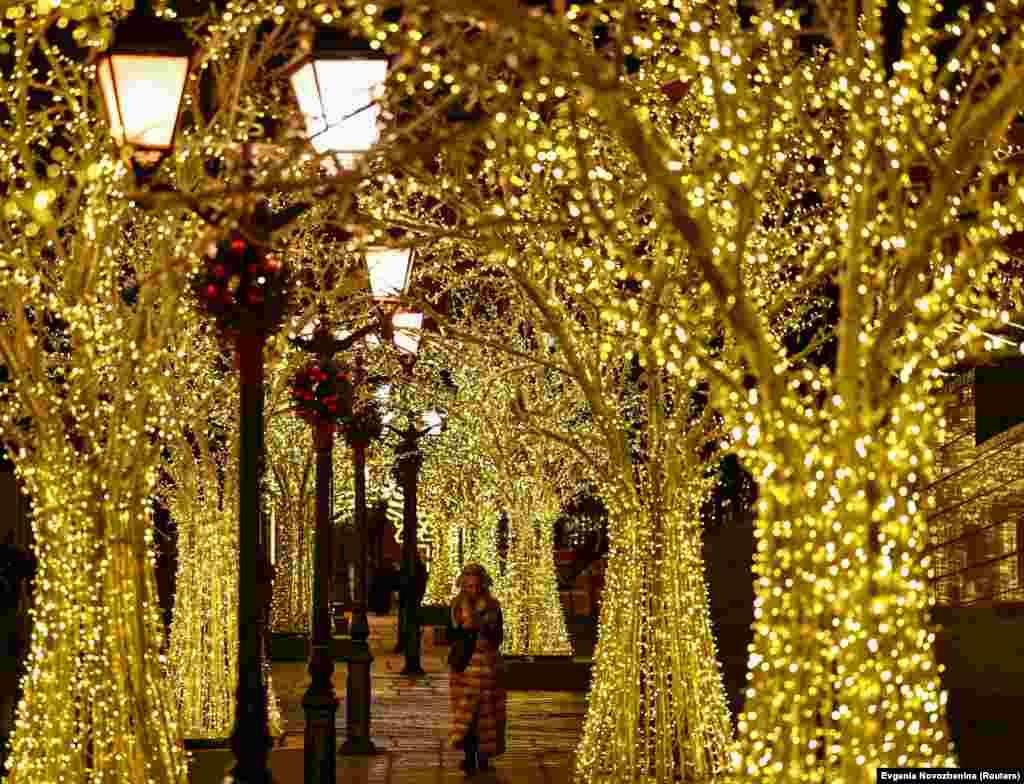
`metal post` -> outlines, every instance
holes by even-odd
[[[345,613],[351,606],[352,600],[349,577],[349,562],[343,539],[339,537],[340,541],[336,542],[335,554],[337,558],[337,563],[335,567],[335,586],[340,590],[332,597],[340,606],[341,613],[335,617],[335,633],[344,636],[349,635],[349,622]]]
[[[333,482],[332,457],[334,435],[331,423],[317,422],[314,427],[316,458],[316,512],[315,553],[313,583],[313,623],[311,637],[311,655],[308,668],[311,681],[302,701],[305,714],[304,765],[304,781],[308,784],[334,784],[336,767],[336,714],[339,702],[335,694],[332,681],[334,662],[332,643],[330,603],[332,572],[332,486]]]
[[[359,542],[359,551],[356,567],[356,587],[355,604],[351,626],[351,652],[348,661],[348,670],[346,704],[347,738],[342,749],[343,754],[360,755],[376,753],[376,748],[370,737],[371,668],[373,658],[368,645],[369,629],[367,617],[367,578],[368,544],[365,474],[365,456],[366,442],[356,439],[351,442],[353,454],[355,495],[354,514]]]
[[[238,680],[236,692],[236,715],[230,745],[235,757],[235,764],[230,774],[235,784],[267,784],[272,781],[267,765],[271,745],[262,657],[262,602],[260,579],[260,501],[259,470],[263,447],[263,351],[265,335],[242,335],[236,340],[240,361],[240,431],[238,611]]]
[[[420,621],[420,606],[417,588],[417,495],[418,475],[423,460],[418,445],[419,434],[411,424],[405,433],[400,448],[399,471],[403,489],[402,601],[401,605],[403,641],[405,663],[401,675],[413,676],[425,674],[420,661],[421,628]]]

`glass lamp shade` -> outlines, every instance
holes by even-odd
[[[428,435],[433,436],[439,435],[443,431],[444,417],[440,412],[433,410],[427,410],[421,417],[424,427],[428,429]]]
[[[381,411],[381,420],[386,425],[390,423],[394,418],[394,414],[389,408],[391,384],[382,384],[374,390],[374,397]]]
[[[369,277],[371,293],[374,300],[381,301],[393,300],[404,294],[410,276],[412,251],[408,249],[372,248],[366,251],[366,260]]]
[[[190,62],[188,55],[120,53],[115,51],[104,56],[97,66],[98,80],[112,136],[118,144],[129,144],[139,149],[166,152],[172,148]]]
[[[403,353],[415,355],[418,350],[421,334],[423,314],[414,312],[401,311],[394,314],[393,318],[394,332],[394,344]]]
[[[378,108],[375,102],[381,91],[389,63],[385,58],[329,57],[314,57],[291,74],[291,83],[306,122],[306,129],[312,146],[320,155],[333,153],[349,163],[371,148],[380,135],[377,125]]]

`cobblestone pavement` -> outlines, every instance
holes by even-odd
[[[446,784],[468,780],[458,768],[462,753],[448,748],[446,742],[448,687],[444,657],[448,649],[434,646],[425,633],[422,663],[428,675],[417,678],[401,677],[402,657],[391,653],[395,640],[395,617],[371,617],[371,648],[374,654],[371,736],[381,753],[371,757],[338,757],[337,781],[358,784]],[[581,692],[510,692],[508,706],[509,731],[507,752],[496,760],[494,770],[471,779],[482,784],[567,784],[571,783],[572,756],[581,734],[586,700]],[[285,725],[285,735],[271,757],[271,768],[276,784],[301,784],[303,777],[303,714],[300,700],[308,682],[305,662],[274,662],[272,674]],[[232,763],[229,751],[196,751],[190,775],[191,784],[219,784]],[[345,662],[339,662],[334,673],[334,687],[341,701],[337,715],[339,748],[345,739]]]

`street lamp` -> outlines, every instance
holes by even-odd
[[[291,84],[304,117],[310,142],[318,154],[332,156],[341,168],[351,168],[377,141],[379,134],[377,126],[378,110],[376,103],[386,77],[388,65],[387,57],[364,42],[346,38],[333,31],[319,30],[303,43],[307,49],[306,59],[291,73]]]
[[[311,633],[310,684],[303,698],[306,720],[305,755],[305,781],[326,783],[335,781],[335,719],[338,703],[332,684],[334,662],[331,650],[330,585],[332,574],[332,519],[333,449],[335,429],[341,429],[353,453],[355,488],[354,515],[359,542],[353,617],[350,629],[351,644],[347,651],[348,685],[346,701],[348,736],[341,751],[351,754],[367,754],[376,751],[370,736],[370,670],[373,659],[368,644],[369,628],[366,613],[367,596],[366,587],[368,552],[365,475],[365,451],[370,442],[379,434],[380,424],[371,408],[354,409],[355,389],[364,373],[359,367],[354,374],[336,367],[333,358],[379,330],[386,339],[395,339],[393,317],[390,307],[392,288],[370,293],[381,311],[381,321],[347,335],[331,334],[326,313],[321,313],[311,338],[295,337],[292,342],[315,357],[314,363],[299,373],[293,383],[293,400],[297,410],[310,420],[315,433],[317,496],[313,599],[313,623]],[[389,271],[400,263],[403,288],[411,259],[407,250],[403,260],[389,262]]]
[[[264,611],[269,600],[269,562],[260,511],[260,475],[263,452],[263,351],[266,340],[278,327],[288,306],[289,286],[287,271],[269,247],[274,224],[269,210],[261,204],[242,218],[240,230],[209,246],[200,274],[192,282],[199,309],[215,320],[222,334],[236,345],[240,371],[239,398],[240,443],[239,472],[238,660],[235,717],[230,743],[236,761],[229,778],[239,784],[265,784],[272,780],[267,764],[271,746],[263,662]],[[118,25],[114,47],[97,62],[97,79],[112,136],[117,144],[133,146],[132,162],[137,179],[146,179],[173,148],[184,89],[190,69],[191,52],[181,29],[169,21],[135,15]]]
[[[336,716],[338,701],[333,688],[334,655],[330,645],[332,639],[330,609],[333,546],[332,542],[333,452],[335,430],[341,427],[350,443],[359,442],[364,450],[363,436],[373,436],[353,408],[354,384],[359,382],[358,374],[335,366],[333,358],[379,327],[372,324],[344,337],[331,334],[325,314],[321,314],[310,338],[292,338],[293,344],[314,356],[313,363],[298,373],[291,384],[294,409],[313,425],[316,462],[315,550],[313,582],[313,619],[311,631],[311,653],[308,669],[311,680],[302,702],[305,714],[305,783],[334,784],[336,772]],[[364,738],[368,743],[368,700],[366,732],[358,722],[349,721],[350,736],[346,744],[348,750],[355,746],[365,750]],[[354,696],[363,684],[351,685],[353,680],[360,681],[362,674],[358,665],[353,669],[350,656],[349,716],[353,715]],[[357,489],[361,482],[356,476]],[[355,512],[359,511],[358,497]]]
[[[348,668],[347,695],[346,699],[348,738],[342,749],[342,753],[359,754],[375,753],[376,749],[370,737],[371,669],[373,658],[368,644],[369,628],[367,614],[369,543],[366,502],[365,465],[367,440],[350,431],[347,439],[353,454],[354,480],[354,519],[359,547],[356,569],[356,588],[350,633],[352,644],[347,660]],[[387,270],[389,275],[369,275],[371,297],[378,306],[392,305],[407,287],[411,271],[413,253],[409,250],[396,251],[384,248],[373,248],[366,252],[367,270]],[[385,340],[395,340],[395,323],[389,318],[382,333]]]
[[[352,168],[379,138],[377,99],[387,74],[388,59],[364,41],[347,38],[334,31],[320,29],[302,42],[307,52],[302,62],[291,74],[291,85],[304,118],[309,142],[318,154],[332,157],[336,168]],[[341,752],[353,754],[373,753],[375,748],[370,737],[371,666],[373,659],[368,646],[369,628],[366,612],[368,544],[365,477],[365,451],[368,444],[365,431],[350,424],[344,433],[353,453],[355,484],[354,517],[359,542],[353,615],[350,627],[351,643],[346,659],[348,670],[346,707],[348,735]],[[365,254],[372,298],[379,304],[393,301],[405,291],[411,262],[411,252],[374,247]],[[328,719],[325,713],[314,738],[307,733],[307,781],[311,780],[311,768],[316,767],[315,781],[334,782],[334,710]],[[331,576],[325,572],[318,577],[321,588],[316,598],[314,641],[314,658],[323,640],[330,640],[327,582]],[[337,704],[329,678],[321,672],[334,664],[329,656],[326,661],[310,662],[310,671],[317,682],[314,702],[322,708]],[[322,340],[321,359],[327,359],[341,348]],[[329,556],[316,558],[316,572],[330,568]],[[381,324],[386,340],[392,339],[390,319]],[[318,440],[318,462],[323,458],[326,436]],[[318,541],[324,541],[318,516]],[[323,528],[323,535],[329,535],[329,522]]]
[[[182,104],[192,56],[192,47],[179,25],[161,19],[133,16],[118,25],[115,44],[96,63],[97,77],[110,130],[116,144],[132,146],[136,152],[132,160],[142,169],[151,168],[173,149]]]
[[[420,595],[417,589],[418,541],[418,525],[417,508],[418,478],[423,458],[419,443],[423,437],[440,435],[444,427],[444,415],[436,411],[427,411],[418,418],[422,428],[417,428],[416,416],[410,415],[408,425],[404,430],[395,431],[401,439],[396,449],[396,474],[403,491],[402,587],[400,597],[400,625],[399,645],[405,656],[405,664],[401,674],[414,676],[424,674],[420,659],[421,626],[420,621]]]
[[[421,437],[439,434],[443,428],[443,416],[435,411],[429,411],[419,417],[421,429],[417,425],[417,418],[410,412],[407,428],[393,431],[401,438],[396,450],[396,477],[403,491],[402,574],[400,600],[399,639],[395,651],[404,650],[405,664],[401,674],[414,676],[424,674],[420,659],[420,599],[417,589],[418,556],[417,535],[418,528],[417,509],[418,476],[423,457],[419,445]],[[423,314],[409,311],[398,311],[392,318],[394,333],[393,341],[400,353],[400,359],[407,372],[411,372],[416,359],[421,337]]]
[[[415,358],[420,343],[423,315],[419,313],[407,311],[400,311],[395,313],[392,319],[394,334],[394,344],[404,357],[411,359]]]
[[[406,291],[409,285],[413,258],[411,249],[403,248],[373,247],[366,250],[366,265],[371,295],[376,302],[397,302]]]

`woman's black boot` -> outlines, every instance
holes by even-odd
[[[461,769],[468,774],[476,773],[478,766],[478,739],[473,735],[465,737],[464,748],[465,759],[461,765]]]

